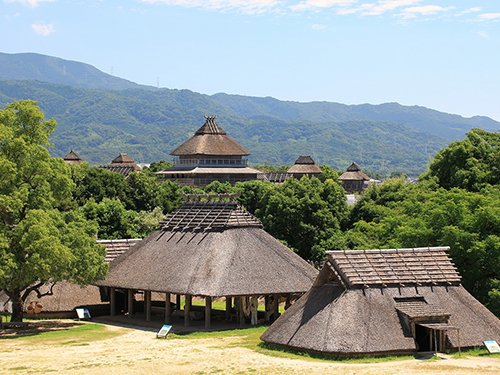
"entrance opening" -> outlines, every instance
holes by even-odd
[[[432,333],[431,335],[432,330],[430,329],[417,324],[415,327],[415,337],[417,344],[418,351],[425,351],[423,352],[432,351],[434,348],[432,337]]]

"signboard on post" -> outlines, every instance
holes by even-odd
[[[487,349],[490,354],[499,353],[500,353],[500,348],[497,342],[493,340],[489,340],[491,341],[485,341],[483,342]]]
[[[76,311],[77,315],[79,320],[85,319],[89,319],[90,320],[91,318],[89,310],[86,308],[77,308]]]
[[[166,338],[172,327],[171,325],[163,325],[163,326],[157,334],[156,337],[159,338]]]

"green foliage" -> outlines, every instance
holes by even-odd
[[[43,285],[62,280],[66,280],[82,285],[103,277],[107,271],[107,266],[104,262],[105,249],[95,244],[94,237],[97,229],[95,225],[86,221],[79,213],[73,211],[63,212],[59,211],[62,202],[69,202],[74,187],[69,167],[60,159],[52,159],[45,147],[50,145],[47,139],[57,125],[54,120],[45,121],[43,114],[34,101],[21,101],[10,104],[0,112],[0,289],[4,289],[13,302],[13,320],[22,320],[21,304],[32,291],[39,293],[38,289]]]
[[[439,185],[447,189],[457,187],[465,189],[469,191],[479,191],[488,184],[500,184],[500,133],[496,132],[489,132],[479,129],[474,129],[467,133],[467,138],[461,141],[455,141],[437,154],[430,166],[428,174],[422,178],[435,178]]]
[[[160,160],[159,162],[152,162],[149,167],[146,167],[142,170],[153,172],[153,173],[156,172],[160,171],[173,167],[173,163],[172,162],[168,162],[164,160]]]

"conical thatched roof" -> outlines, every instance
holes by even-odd
[[[196,131],[194,136],[186,141],[172,152],[171,155],[177,156],[194,155],[225,155],[242,156],[251,155],[248,151],[234,140],[228,136],[224,130],[219,125],[215,123],[216,116],[206,116],[206,123]]]
[[[63,158],[66,163],[71,163],[80,164],[82,161],[81,157],[78,155],[72,150]]]
[[[108,276],[99,285],[140,290],[213,297],[297,293],[308,290],[317,274],[316,270],[301,258],[262,229],[260,221],[241,208],[237,202],[232,201],[188,201],[178,210],[171,214],[161,222],[162,228],[155,231],[131,249],[111,263]]]
[[[107,169],[113,172],[122,174],[126,176],[135,171],[140,171],[143,169],[139,165],[135,164],[135,161],[125,153],[120,153],[117,157],[113,159],[111,164],[107,165],[100,165],[99,168]]]
[[[447,248],[424,248],[422,249],[358,251],[332,252],[317,278],[313,287],[279,318],[262,336],[263,341],[277,345],[309,351],[348,356],[416,352],[418,339],[416,328],[420,327],[447,332],[446,348],[481,346],[483,340],[500,340],[500,321],[462,287],[456,270],[445,252]],[[425,342],[430,342],[427,335]]]
[[[311,157],[312,156],[299,156],[299,157],[294,164],[287,172],[291,174],[321,174],[322,170],[319,168]]]
[[[119,156],[112,160],[112,164],[133,164],[136,162],[125,153],[120,153]]]
[[[338,177],[338,180],[343,181],[369,181],[370,179],[366,174],[362,172],[359,166],[354,162],[353,162],[342,175]]]

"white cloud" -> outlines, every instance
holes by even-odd
[[[437,14],[441,12],[446,12],[456,8],[452,6],[443,8],[443,7],[435,5],[427,5],[423,6],[419,6],[407,8],[406,7],[400,15],[406,19],[410,18],[414,18],[420,15],[433,15]]]
[[[358,0],[304,0],[298,4],[290,6],[290,9],[294,11],[298,11],[302,10],[318,8],[329,8],[335,6],[340,6],[342,7],[357,3]]]
[[[27,6],[34,7],[38,6],[39,3],[46,2],[51,2],[56,0],[4,0],[4,2],[11,3],[16,3],[14,2],[20,3]]]
[[[213,10],[235,10],[250,14],[261,13],[271,10],[283,2],[282,0],[141,0],[144,2],[154,4],[175,5],[190,8],[201,8]]]
[[[478,31],[477,34],[484,38],[488,39],[489,37],[489,33],[486,31]]]
[[[376,3],[365,3],[353,8],[338,9],[337,14],[341,15],[357,13],[366,16],[380,15],[388,12],[393,11],[398,8],[405,6],[415,5],[419,4],[423,0],[380,0]]]
[[[456,17],[460,16],[474,12],[478,12],[482,11],[482,8],[480,7],[472,7],[474,8],[470,8],[456,14],[455,15]]]
[[[55,30],[53,26],[53,24],[47,24],[41,22],[34,24],[31,25],[37,35],[47,36],[54,32]]]
[[[312,29],[317,30],[323,30],[327,28],[327,26],[320,24],[313,24],[311,27]]]
[[[482,20],[495,20],[500,19],[500,13],[487,13],[479,15],[479,18]]]

